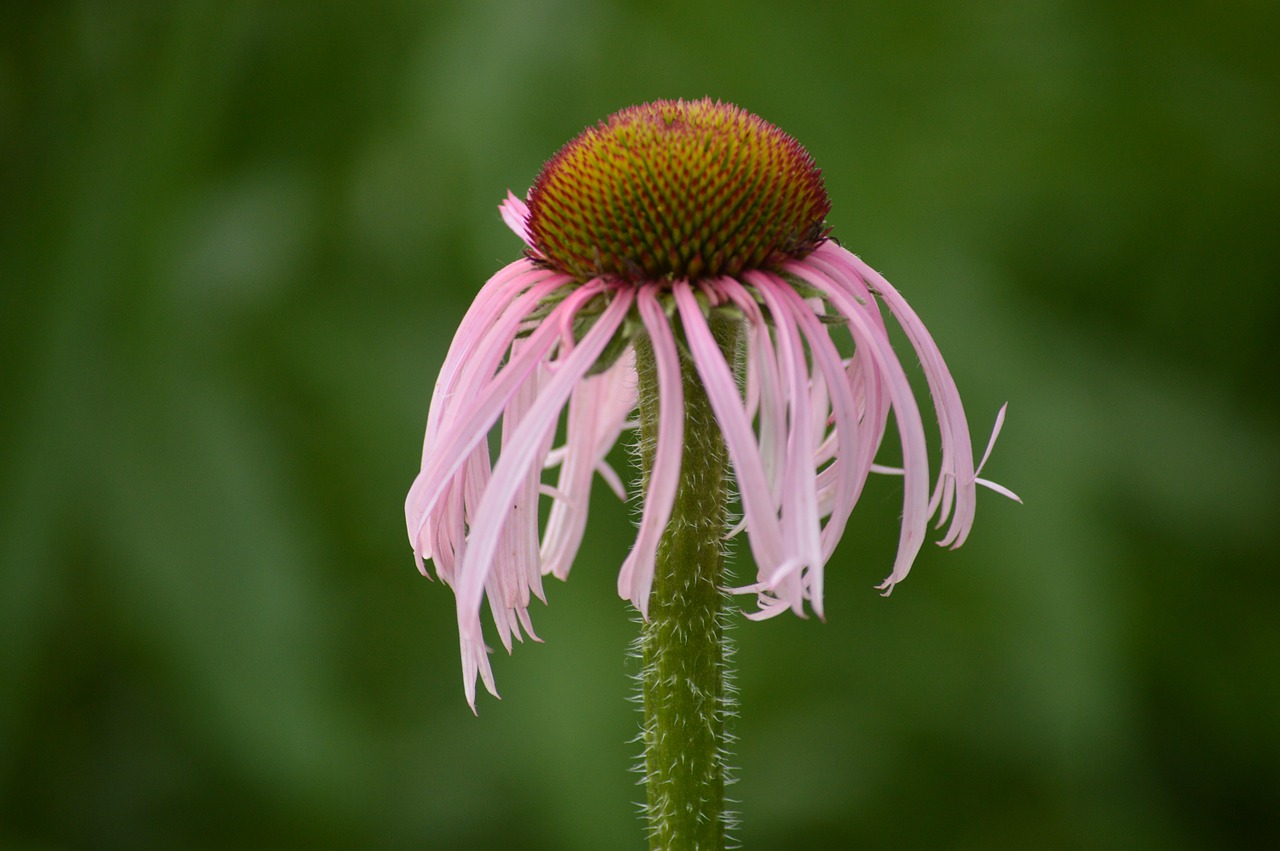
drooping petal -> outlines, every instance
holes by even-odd
[[[923,424],[908,380],[883,327],[867,315],[868,305],[863,304],[836,278],[805,261],[794,261],[784,265],[786,270],[822,292],[845,320],[859,350],[868,356],[874,369],[885,381],[897,420],[904,461],[904,504],[898,551],[890,576],[880,586],[886,593],[907,575],[925,537],[928,517],[929,489],[928,459]]]
[[[550,280],[541,282],[515,300],[477,347],[474,356],[459,371],[457,380],[437,401],[440,410],[439,427],[424,458],[423,468],[410,490],[406,503],[406,514],[411,542],[421,554],[426,547],[424,530],[433,509],[455,473],[470,456],[471,451],[484,439],[510,400],[557,342],[559,330],[545,322],[530,334],[517,357],[513,358],[494,376],[492,371],[509,349],[521,321],[538,298],[554,289],[558,282]],[[596,293],[583,288],[564,300],[576,304]]]
[[[690,351],[714,413],[722,429],[730,460],[733,466],[746,522],[749,543],[759,571],[766,575],[785,568],[788,557],[784,549],[776,509],[756,438],[744,409],[737,385],[688,282],[675,281],[673,291]]]
[[[937,522],[940,527],[951,515],[951,524],[940,545],[958,547],[964,542],[972,526],[976,504],[971,440],[962,402],[953,378],[933,338],[917,314],[895,288],[879,273],[855,255],[838,246],[832,246],[821,253],[820,258],[847,269],[871,285],[899,322],[920,359],[933,401],[940,428],[941,448],[938,483],[930,502],[930,513],[939,512]]]
[[[870,435],[869,430],[860,428],[852,383],[848,381],[840,356],[828,332],[807,303],[789,286],[776,288],[776,297],[785,302],[790,302],[790,315],[804,336],[816,368],[824,379],[823,383],[829,395],[835,423],[834,436],[838,453],[829,470],[835,482],[829,486],[831,494],[828,523],[822,528],[821,552],[811,568],[808,593],[817,614],[822,617],[823,567],[838,543],[867,478],[867,468],[876,449],[862,445]]]
[[[812,312],[804,312],[797,309],[795,315],[799,326],[807,341],[815,363],[823,375],[830,394],[835,424],[829,451],[833,453],[831,464],[817,477],[821,509],[828,519],[822,533],[822,558],[824,562],[834,551],[865,484],[883,426],[875,423],[860,423],[856,390],[863,385],[844,368],[838,351],[827,330]]]
[[[779,505],[782,495],[782,472],[786,465],[787,404],[782,389],[779,361],[770,334],[770,325],[753,296],[735,281],[722,279],[715,282],[726,298],[742,311],[747,320],[748,346],[747,366],[757,391],[756,397],[748,403],[747,410],[756,413],[759,421],[758,434],[760,453],[773,502]]]
[[[772,575],[766,580],[769,587],[775,588],[784,581],[791,586],[786,596],[796,613],[802,615],[805,593],[803,572],[821,571],[820,517],[818,512],[815,456],[810,419],[813,413],[813,401],[809,394],[811,385],[803,346],[796,328],[793,307],[778,290],[791,288],[785,282],[762,273],[748,273],[746,278],[763,298],[769,311],[777,338],[782,395],[789,417],[784,437],[785,458],[780,505],[785,550],[795,557],[788,574]],[[815,601],[815,611],[821,613],[821,595]]]
[[[463,680],[465,697],[472,711],[477,714],[476,703],[476,682],[477,676],[482,680],[488,692],[495,697],[499,698],[488,657],[487,650],[482,641],[471,640],[463,636],[460,641]]]
[[[513,329],[522,320],[538,297],[564,282],[565,278],[538,267],[525,258],[509,264],[488,280],[477,294],[460,323],[443,363],[433,391],[424,441],[424,464],[433,444],[445,408],[444,401],[452,396],[456,388],[459,371],[474,358],[483,341],[503,316],[508,315],[514,319]],[[540,284],[538,295],[522,298],[522,294]]]
[[[505,452],[498,461],[473,518],[466,553],[458,566],[456,587],[459,628],[463,639],[481,640],[478,610],[493,563],[503,521],[515,495],[531,466],[542,463],[538,452],[547,430],[553,428],[571,393],[597,360],[631,306],[633,294],[629,287],[612,291],[610,303],[571,353],[557,361],[545,385],[517,428]],[[584,301],[597,296],[605,286],[595,281],[585,284],[566,298],[554,311],[577,311]],[[555,312],[537,330],[549,329],[557,334],[557,317]],[[532,346],[536,332],[528,340]]]
[[[527,295],[529,290],[540,287],[548,291],[563,279],[535,266],[527,260],[511,263],[492,277],[481,289],[465,316],[450,346],[433,391],[424,438],[422,468],[427,467],[442,421],[448,419],[447,402],[456,390],[462,365],[475,359],[478,351],[485,362],[499,363],[510,341],[503,337],[505,326],[499,320],[504,316],[510,317],[512,330],[524,318],[524,306],[538,297]],[[433,557],[429,543],[434,537],[429,528],[429,515],[421,511],[412,488],[406,503],[406,519],[411,530],[411,539],[420,571],[426,572],[422,559]]]
[[[467,518],[473,513],[491,473],[489,445],[482,441],[471,452],[462,468],[456,472],[443,492],[435,510],[428,515],[432,523],[424,525],[422,536],[428,539],[437,575],[452,588],[455,583],[454,571],[458,560],[465,548]]]
[[[646,285],[637,294],[637,306],[651,343],[658,382],[658,424],[653,457],[637,537],[619,573],[618,584],[619,595],[630,601],[647,620],[649,596],[653,581],[658,544],[671,516],[679,481],[684,437],[684,405],[682,379],[679,357],[669,320],[658,301],[655,285]]]
[[[500,212],[504,222],[525,244],[530,249],[534,249],[527,225],[529,213],[526,203],[509,191],[507,197],[499,205]]]
[[[539,552],[538,518],[541,466],[531,466],[520,482],[502,526],[499,544],[486,592],[496,607],[500,605],[508,614],[504,621],[495,610],[495,619],[504,646],[509,653],[511,649],[511,636],[521,640],[520,620],[510,614],[527,608],[531,593],[543,599]],[[534,372],[507,406],[502,419],[500,457],[507,453],[528,411],[538,396],[542,369]],[[554,435],[554,424],[536,439],[538,443],[536,455],[546,455]],[[512,346],[512,356],[517,357],[524,340],[516,340]]]
[[[563,580],[567,577],[586,528],[592,481],[596,472],[609,469],[603,460],[617,441],[635,404],[635,388],[631,358],[629,353],[603,373],[586,379],[573,392],[570,402],[564,450],[560,456],[560,474],[554,493],[554,499],[543,535],[541,550],[542,571]]]

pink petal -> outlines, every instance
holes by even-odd
[[[673,290],[692,357],[724,436],[737,481],[741,503],[746,517],[749,543],[759,570],[766,575],[782,568],[786,560],[775,506],[770,496],[771,489],[764,469],[759,446],[743,407],[737,384],[709,328],[689,282],[675,281]]]
[[[1023,500],[1010,489],[986,479],[978,477],[985,465],[993,449],[1004,423],[1007,406],[1006,402],[999,410],[987,445],[981,460],[975,472],[974,482],[1021,504]]]
[[[523,292],[550,276],[525,260],[510,264],[487,281],[465,315],[448,351],[435,385],[429,410],[424,441],[422,467],[426,467],[442,419],[446,418],[445,401],[453,391],[461,365],[471,359],[486,338],[484,332],[493,327],[500,317],[509,312],[515,312],[517,323],[523,316],[514,303]],[[428,542],[434,538],[427,522],[429,518],[424,514],[419,518],[412,488],[406,503],[406,518],[420,571],[426,572],[421,560],[432,557]],[[501,358],[506,343],[499,343],[496,357]]]
[[[528,223],[529,212],[526,203],[509,191],[507,197],[499,205],[500,212],[504,222],[530,249],[534,248],[528,229]]]
[[[563,283],[568,279],[540,268],[526,258],[510,264],[491,278],[482,288],[467,311],[455,334],[437,379],[431,402],[427,431],[424,437],[424,462],[437,432],[444,404],[455,387],[461,367],[472,361],[475,352],[490,331],[504,314],[510,314],[518,325],[538,297],[553,290],[558,282]],[[525,298],[520,296],[538,285],[538,295]],[[529,305],[523,310],[519,305]]]
[[[942,447],[938,485],[930,504],[930,512],[940,509],[938,524],[946,522],[954,496],[954,512],[951,525],[940,545],[958,547],[964,542],[972,526],[976,504],[971,441],[962,402],[952,376],[939,350],[923,322],[901,295],[885,278],[850,252],[832,245],[823,256],[838,265],[842,265],[871,284],[897,319],[920,358],[938,417]]]
[[[748,320],[749,348],[746,361],[757,393],[752,401],[759,419],[758,438],[765,474],[770,484],[770,495],[776,505],[781,499],[781,474],[786,465],[787,406],[781,387],[782,382],[778,360],[770,334],[770,326],[752,295],[735,281],[726,280],[717,283],[725,290],[727,296],[744,314]]]
[[[859,460],[865,458],[868,463],[876,448],[864,446],[867,436],[859,426],[856,402],[839,354],[827,330],[795,291],[787,287],[778,290],[781,297],[792,301],[792,314],[804,336],[815,365],[824,377],[833,409],[839,453],[831,469],[835,482],[832,486],[833,496],[829,519],[822,531],[822,548],[817,563],[819,569],[831,555],[842,534],[866,480],[868,465]],[[821,616],[821,586],[812,594],[815,599],[815,611]],[[821,571],[817,570],[817,579],[821,582]]]
[[[473,358],[461,369],[457,382],[435,400],[440,411],[439,428],[424,458],[423,468],[410,490],[406,503],[406,513],[411,541],[420,552],[425,548],[423,530],[434,507],[455,473],[478,444],[485,439],[491,427],[511,399],[557,342],[557,328],[545,322],[529,336],[518,357],[510,359],[497,375],[490,378],[491,371],[507,352],[515,337],[519,322],[540,296],[555,287],[555,280],[539,284],[515,300],[499,322],[477,347]],[[568,303],[577,304],[596,293],[583,288],[570,295],[558,308]]]
[[[477,612],[498,544],[498,533],[518,488],[532,465],[541,461],[537,456],[542,437],[554,426],[571,393],[596,361],[630,309],[634,294],[629,287],[614,291],[610,304],[571,353],[557,362],[556,368],[513,436],[506,451],[499,460],[474,516],[466,552],[458,567],[457,602],[460,632],[477,641],[481,635]],[[560,311],[576,311],[582,303],[598,294],[604,285],[593,280],[566,298],[537,330],[549,329],[555,334]],[[538,331],[530,339],[531,347]]]
[[[992,432],[982,457],[975,471],[975,476],[981,472],[990,456],[1004,423],[1007,409],[1007,402],[999,410],[996,417]]]
[[[671,516],[679,481],[683,449],[684,402],[680,361],[670,323],[656,296],[657,285],[648,284],[641,289],[637,298],[638,311],[648,333],[653,351],[658,381],[659,411],[653,461],[636,539],[619,573],[618,594],[631,602],[646,619],[658,545]]]
[[[567,577],[586,528],[592,481],[595,473],[604,467],[604,458],[618,439],[635,404],[633,369],[629,357],[620,359],[604,373],[586,379],[574,390],[570,401],[565,446],[556,493],[544,532],[541,551],[542,571],[563,579]]]
[[[797,614],[803,614],[805,591],[801,570],[817,571],[819,589],[822,563],[816,477],[811,422],[814,404],[809,394],[811,385],[803,346],[796,328],[793,305],[778,290],[791,288],[786,282],[761,274],[748,273],[747,278],[763,298],[772,318],[772,325],[778,341],[779,361],[783,400],[790,417],[784,436],[786,453],[782,484],[781,511],[785,550],[796,557],[789,579],[786,575],[773,575],[768,578],[768,586],[776,588],[780,581],[788,581],[792,588],[786,595]],[[821,612],[821,595],[815,601],[815,611]],[[808,307],[801,301],[799,310],[808,312]]]
[[[486,649],[482,641],[469,640],[465,635],[460,638],[460,643],[464,691],[467,701],[473,712],[477,713],[475,701],[477,676],[481,679],[490,694],[500,699],[494,680]]]
[[[907,377],[891,346],[883,327],[867,315],[867,305],[860,304],[847,286],[804,260],[786,264],[785,269],[821,291],[845,319],[859,349],[870,358],[876,371],[885,381],[897,419],[904,460],[904,505],[898,552],[891,574],[879,587],[887,592],[906,576],[924,540],[928,517],[928,460],[923,424]]]
[[[502,528],[499,547],[490,581],[499,601],[509,610],[521,610],[528,606],[531,589],[540,599],[542,595],[538,527],[541,468],[534,466],[527,471],[520,484]],[[504,412],[501,432],[500,457],[510,451],[510,444],[538,394],[541,369],[536,371],[513,398]],[[538,438],[538,455],[545,455],[554,436],[554,424]],[[524,340],[515,340],[510,351],[515,358],[524,344]],[[520,639],[519,624],[513,621],[514,635]],[[504,636],[503,644],[510,653],[510,640]]]

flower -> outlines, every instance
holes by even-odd
[[[635,539],[619,571],[618,592],[646,616],[658,542],[670,518],[684,449],[681,358],[695,366],[726,442],[741,509],[741,521],[757,570],[755,582],[734,591],[756,595],[756,618],[809,608],[822,616],[824,571],[871,472],[902,475],[904,496],[898,551],[883,591],[905,578],[935,517],[943,546],[960,547],[974,522],[976,484],[1017,497],[977,475],[965,413],[954,381],[930,333],[901,295],[881,275],[826,235],[827,198],[819,171],[806,150],[779,129],[735,106],[705,101],[660,101],[624,110],[575,138],[544,166],[525,202],[510,193],[499,207],[504,221],[527,245],[525,256],[502,269],[481,289],[458,329],[437,381],[428,416],[422,466],[405,502],[408,533],[421,572],[428,558],[456,594],[465,692],[474,711],[476,677],[497,696],[478,613],[486,598],[503,647],[534,634],[527,611],[532,596],[544,601],[543,575],[566,579],[585,530],[592,482],[597,473],[625,500],[623,479],[606,461],[609,451],[634,424],[636,389],[633,341],[645,335],[651,343],[659,384],[657,439]],[[922,364],[941,434],[939,469],[931,482],[924,424],[904,367],[891,345],[881,303],[901,326]],[[721,352],[708,326],[712,314],[734,316],[747,327],[743,375]],[[874,463],[892,411],[902,447],[901,468]],[[1001,407],[987,449],[988,455],[1005,417]],[[562,445],[552,448],[566,407]],[[555,482],[544,482],[544,471],[555,468]],[[540,501],[551,503],[540,523]]]

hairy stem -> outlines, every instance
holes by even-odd
[[[727,596],[724,592],[724,539],[727,531],[728,463],[724,439],[692,360],[682,351],[681,370],[685,406],[683,459],[674,510],[658,549],[648,620],[643,624],[639,644],[643,668],[640,677],[644,713],[642,734],[650,846],[654,851],[712,851],[724,848],[729,815],[725,808],[727,717],[730,711],[727,659],[729,649],[724,630]],[[645,338],[636,343],[639,382],[640,454],[646,484],[652,467],[658,416],[657,378],[652,349]],[[734,364],[740,333],[739,321],[714,318],[711,327],[730,364]]]

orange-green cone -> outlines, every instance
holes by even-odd
[[[769,268],[806,255],[823,241],[829,204],[820,173],[811,156],[798,142],[768,122],[735,106],[705,99],[697,101],[657,101],[623,110],[577,136],[545,164],[530,193],[528,228],[533,244],[546,263],[577,278],[612,277],[633,281],[734,276],[747,269]]]

